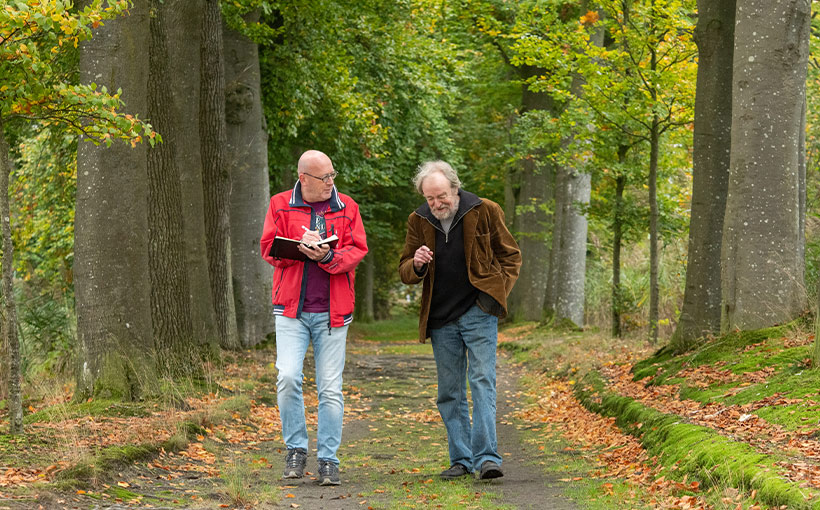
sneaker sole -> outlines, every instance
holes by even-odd
[[[283,478],[286,479],[296,479],[303,478],[304,475],[301,475],[295,472],[289,472],[291,473],[287,473],[283,474]]]
[[[336,486],[341,485],[341,481],[333,481],[329,479],[325,478],[327,479],[322,480],[319,485],[324,486]]]
[[[502,471],[498,469],[490,469],[480,475],[479,480],[487,480],[499,478],[504,476]]]

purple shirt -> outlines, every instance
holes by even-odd
[[[316,262],[308,259],[306,262],[307,266],[307,282],[302,310],[303,312],[316,313],[329,312],[330,303],[329,288],[329,282],[330,274],[320,268]],[[321,237],[326,237],[326,230],[324,218],[324,214],[329,210],[329,199],[321,202],[305,202],[314,209],[312,216],[314,222],[311,226],[311,230],[317,230]]]

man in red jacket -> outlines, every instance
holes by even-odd
[[[353,317],[355,268],[368,251],[365,233],[358,205],[349,197],[338,192],[334,184],[335,173],[331,160],[321,152],[310,149],[301,156],[298,163],[298,181],[292,190],[279,193],[271,198],[260,243],[262,257],[275,267],[273,279],[273,309],[276,316],[277,392],[283,438],[288,450],[285,461],[284,478],[303,478],[307,457],[308,440],[302,391],[303,363],[309,344],[313,343],[318,399],[318,480],[321,485],[340,485],[337,453],[341,441],[343,417],[342,373],[344,366],[347,328]],[[299,244],[299,250],[307,257],[304,261],[271,257],[270,250],[276,236],[302,240],[309,244],[335,234],[339,239],[334,248],[323,245],[311,248]]]

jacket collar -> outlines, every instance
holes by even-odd
[[[459,206],[452,223],[455,224],[468,212],[482,203],[481,198],[474,194],[463,189],[459,189],[458,194],[460,198]],[[426,219],[438,228],[441,228],[441,222],[433,215],[429,205],[425,202],[415,210],[415,213]]]
[[[297,181],[292,191],[288,206],[295,207],[309,207],[307,203],[303,199],[301,189],[301,182]],[[330,212],[334,212],[339,211],[345,208],[345,204],[341,200],[334,184],[332,189],[331,196],[329,200]]]

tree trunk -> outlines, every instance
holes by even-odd
[[[203,168],[203,183],[206,243],[210,281],[220,344],[225,349],[240,348],[235,313],[230,254],[230,220],[229,215],[231,184],[226,154],[227,140],[225,117],[225,75],[223,65],[223,49],[221,11],[218,0],[205,0],[201,45],[200,118],[200,133]]]
[[[657,198],[657,181],[660,135],[660,120],[657,113],[653,113],[649,139],[650,143],[650,161],[648,189],[649,193],[650,219],[650,295],[649,318],[649,339],[652,344],[656,344],[658,340],[659,296],[658,272],[659,266],[658,239],[658,230],[659,210]],[[653,46],[650,50],[650,71],[655,72],[657,68],[657,50]],[[653,87],[650,92],[653,106],[657,101],[657,90]],[[651,0],[652,14],[654,14],[655,0]],[[650,20],[651,29],[654,33],[654,20]]]
[[[149,269],[148,256],[147,171],[146,144],[138,144],[134,149],[124,142],[114,142],[110,148],[81,140],[78,147],[77,191],[75,221],[75,258],[74,269],[78,340],[78,370],[76,399],[95,395],[136,399],[157,380],[153,373]],[[145,46],[150,37],[148,3],[136,3],[127,17],[110,20],[96,30],[92,39],[83,43],[80,50],[80,79],[82,83],[94,82],[113,91],[122,88],[124,101],[129,112],[147,118],[147,97],[148,57]]]
[[[722,331],[758,329],[789,321],[805,310],[806,300],[800,256],[803,242],[800,238],[800,146],[809,46],[810,4],[808,0],[737,0],[733,78],[733,116],[730,173],[722,252]]]
[[[649,180],[648,186],[649,190],[650,220],[650,295],[649,318],[649,339],[652,344],[656,344],[658,340],[659,296],[659,287],[658,278],[659,274],[658,227],[659,211],[657,197],[657,180],[659,149],[659,118],[654,114],[650,135],[650,157]],[[653,50],[652,58],[654,70],[655,54]]]
[[[510,315],[528,320],[541,320],[547,286],[549,280],[550,244],[547,240],[547,233],[551,230],[552,216],[544,210],[544,206],[551,206],[553,195],[554,168],[551,162],[541,162],[541,151],[533,151],[533,154],[522,162],[519,198],[517,205],[520,209],[515,216],[514,224],[522,254],[522,263],[521,272],[510,297]],[[554,102],[548,93],[532,92],[525,84],[522,102],[524,112],[532,110],[544,110],[551,111]],[[523,78],[542,74],[543,71],[531,66],[525,66],[522,70]]]
[[[2,322],[3,339],[9,356],[8,365],[8,383],[9,389],[7,403],[10,424],[9,431],[10,435],[18,435],[23,433],[23,420],[21,382],[21,365],[17,315],[13,284],[14,269],[13,260],[14,253],[11,233],[10,214],[9,181],[11,166],[9,159],[9,149],[5,138],[4,121],[0,115],[0,191],[2,195],[0,199],[0,220],[2,224],[3,253],[2,260],[3,295],[4,301],[4,316]]]
[[[189,297],[194,339],[199,343],[202,354],[216,355],[219,338],[211,292],[205,236],[202,161],[200,150],[199,126],[200,70],[200,43],[204,4],[203,0],[167,0],[164,4],[167,22],[166,26],[174,28],[167,31],[169,67],[175,71],[169,75],[172,98],[172,119],[181,189],[185,265],[189,282]]]
[[[273,274],[273,268],[259,256],[259,241],[263,227],[265,211],[270,200],[267,153],[267,135],[262,107],[258,49],[255,43],[235,31],[225,27],[223,32],[226,79],[227,162],[230,171],[231,193],[230,209],[231,265],[237,326],[241,346],[249,347],[265,339],[274,329],[271,298]]]
[[[374,296],[375,286],[375,267],[376,263],[375,254],[372,250],[364,258],[360,266],[361,270],[356,273],[357,280],[356,285],[358,295],[357,300],[357,319],[363,322],[372,322],[375,318]]]
[[[732,63],[735,22],[735,0],[698,0],[699,15],[695,35],[699,53],[695,108],[693,168],[693,185],[687,271],[683,305],[672,343],[677,351],[687,351],[696,340],[706,335],[718,334],[720,330],[720,307],[721,291],[720,274],[722,237],[729,172],[732,122]]]
[[[173,110],[169,76],[170,72],[166,38],[168,5],[161,5],[158,0],[152,0],[151,5],[148,92],[148,114],[153,126],[163,137],[163,142],[149,149],[147,159],[148,185],[149,257],[153,337],[159,371],[168,376],[198,376],[202,373],[197,346],[194,340],[187,270],[185,266],[181,190],[176,154],[177,134],[171,118]]]
[[[588,225],[586,215],[580,208],[588,204],[590,199],[591,185],[590,175],[578,172],[568,168],[561,168],[556,178],[555,223],[554,221],[551,273],[553,283],[550,286],[554,294],[554,315],[557,320],[569,320],[579,328],[584,325],[584,293],[586,258],[586,246]]]
[[[548,289],[546,301],[547,313],[552,312],[556,320],[560,322],[568,320],[578,327],[582,327],[584,323],[586,248],[588,225],[586,214],[580,209],[589,204],[591,192],[591,176],[564,165],[556,173],[552,248]],[[571,92],[577,98],[582,98],[584,81],[581,75],[575,74],[571,86]],[[598,30],[591,38],[591,42],[599,46],[603,46],[604,30]],[[565,153],[571,149],[572,138],[566,137],[561,141]],[[583,9],[587,9],[587,3],[583,2]]]
[[[620,175],[616,177],[615,204],[613,219],[613,244],[612,261],[613,273],[612,296],[611,314],[612,318],[612,336],[618,338],[622,337],[621,322],[622,300],[622,295],[620,279],[620,273],[621,265],[620,261],[623,232],[623,213],[624,201],[623,199],[627,177]],[[625,159],[627,150],[627,146],[621,146],[618,151],[619,163],[623,163]]]

